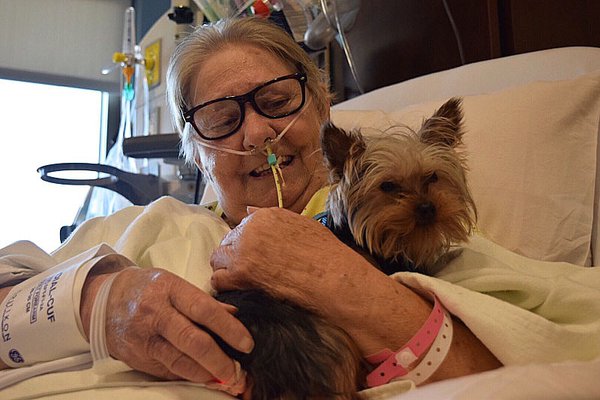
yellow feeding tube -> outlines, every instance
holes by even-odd
[[[272,151],[270,143],[266,144],[267,157],[267,161],[272,171],[274,177],[278,200],[278,207],[283,209],[282,186],[285,186],[285,182],[283,178],[283,175],[276,156]]]

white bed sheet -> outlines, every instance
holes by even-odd
[[[382,396],[381,399],[394,400],[472,400],[495,399],[518,400],[551,400],[600,399],[600,384],[597,379],[600,375],[600,360],[585,363],[577,362],[569,362],[554,364],[541,364],[507,367],[475,375],[439,382],[396,396]]]
[[[369,109],[392,111],[406,105],[445,98],[450,96],[478,94],[541,79],[555,80],[571,78],[600,68],[600,49],[578,48],[566,48],[534,53],[470,65],[420,78],[375,91],[336,106],[337,110],[352,109]],[[568,362],[555,364],[504,367],[494,371],[441,382],[402,394],[381,393],[379,397],[372,395],[371,399],[510,399],[589,399],[600,398],[600,360],[583,363]],[[163,389],[152,391],[156,398],[191,398],[192,393],[184,393],[173,390],[178,384],[173,384],[171,391]],[[141,395],[147,388],[130,388],[126,398],[147,398],[147,394]],[[107,390],[105,398],[119,398],[118,394]],[[80,392],[68,398],[81,398],[84,393]],[[90,393],[91,398],[97,398],[101,393]],[[547,66],[539,69],[539,65]]]

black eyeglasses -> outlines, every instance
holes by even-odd
[[[295,113],[302,108],[305,102],[305,87],[307,78],[305,73],[296,73],[277,78],[262,84],[245,94],[237,96],[229,96],[209,101],[194,107],[184,112],[183,116],[185,121],[190,123],[202,138],[208,140],[221,139],[232,135],[240,129],[245,117],[245,103],[250,102],[255,111],[262,116],[272,119],[282,118]]]

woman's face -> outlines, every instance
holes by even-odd
[[[198,145],[199,160],[195,160],[213,186],[220,204],[230,222],[236,224],[247,215],[247,206],[268,207],[277,206],[277,192],[272,172],[267,163],[266,156],[260,153],[250,156],[236,155]],[[276,78],[298,72],[261,48],[246,44],[236,44],[228,46],[212,55],[198,70],[192,83],[191,101],[195,105],[226,96],[245,94],[261,84]],[[284,207],[300,213],[314,193],[326,183],[326,177],[319,142],[319,130],[322,120],[315,107],[316,102],[307,90],[307,103],[299,112],[300,116],[279,142],[273,145],[273,152],[277,155],[285,183],[282,188]],[[255,147],[263,148],[266,138],[274,139],[298,114],[278,119],[269,119],[256,113],[251,104],[245,103],[245,118],[241,127],[235,134],[226,138],[210,142],[210,144],[237,150],[250,150]]]

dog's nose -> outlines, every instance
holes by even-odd
[[[427,202],[423,202],[416,206],[416,216],[417,224],[421,226],[429,225],[435,221],[436,209],[435,205],[432,202],[428,201]]]

